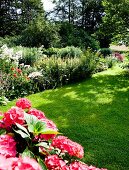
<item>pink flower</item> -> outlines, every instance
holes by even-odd
[[[84,152],[83,147],[79,144],[75,142],[71,141],[71,140],[64,136],[58,136],[57,138],[53,139],[52,144],[52,146],[58,148],[62,151],[64,152],[68,152],[70,156],[74,156],[79,158],[83,158],[84,154]]]
[[[23,157],[25,158],[9,158],[7,159],[8,169],[11,170],[15,169],[16,170],[42,170],[41,166],[36,162],[37,161],[28,157]]]
[[[21,98],[17,100],[16,105],[18,107],[24,109],[29,109],[31,107],[31,103],[28,99],[24,98]]]
[[[0,138],[0,154],[6,157],[7,158],[11,157],[15,157],[16,155],[16,143],[12,136],[5,134],[7,135],[1,135]]]
[[[0,170],[7,170],[7,166],[6,157],[5,157],[2,155],[0,155]]]
[[[67,164],[56,155],[51,155],[45,158],[45,163],[48,169],[49,170],[67,170],[65,169],[64,169],[66,165]]]
[[[16,125],[14,124],[18,123],[22,125],[24,122],[24,110],[18,107],[12,107],[11,109],[7,111],[4,115],[3,122],[4,122],[6,127],[8,127],[12,125]]]
[[[52,121],[48,119],[41,119],[42,121],[46,123],[46,127],[49,129],[51,129],[55,131],[59,131],[58,130],[56,126],[53,121]],[[47,140],[52,139],[57,135],[53,134],[42,134],[39,136],[40,140],[44,139]]]
[[[4,115],[1,111],[0,114],[0,128],[5,128],[5,126],[3,120]]]
[[[36,116],[38,119],[42,119],[46,118],[44,113],[41,111],[33,108],[29,110],[28,113],[29,114]]]
[[[104,168],[100,169],[92,166],[88,166],[88,165],[84,163],[79,161],[74,161],[76,162],[71,163],[69,167],[70,170],[105,170],[107,169],[102,169]]]

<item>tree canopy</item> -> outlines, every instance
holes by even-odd
[[[99,41],[101,47],[108,47],[112,41],[121,41],[126,44],[128,44],[129,40],[129,0],[52,0],[55,5],[54,9],[48,13],[44,12],[43,4],[41,0],[0,0],[0,37],[12,36],[16,36],[20,35],[19,43],[26,46],[36,46],[43,45],[47,48],[51,46],[65,46],[69,45],[82,46],[87,48],[88,40],[89,42],[94,41],[90,44],[94,44],[95,40]]]

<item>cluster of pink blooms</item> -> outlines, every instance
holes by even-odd
[[[70,164],[71,165],[66,165],[65,161],[61,160],[57,155],[51,155],[45,158],[45,163],[47,166],[48,170],[107,170],[105,169],[100,169],[93,166],[89,166],[86,164],[80,161],[75,161]]]
[[[42,170],[42,169],[38,162],[34,159],[32,159],[28,157],[21,157],[20,153],[18,153],[17,148],[18,143],[13,132],[12,134],[11,128],[18,124],[22,125],[25,128],[27,128],[26,123],[25,117],[25,113],[36,116],[40,121],[44,122],[47,128],[47,129],[54,130],[49,134],[40,134],[36,136],[32,140],[33,142],[33,140],[40,143],[41,142],[45,141],[49,142],[49,148],[47,151],[45,147],[39,145],[39,150],[40,148],[43,154],[44,152],[44,160],[43,160],[48,170],[100,170],[100,169],[92,166],[89,166],[81,162],[76,160],[71,163],[63,159],[64,158],[60,155],[68,154],[72,157],[83,158],[84,154],[83,147],[77,143],[72,141],[66,137],[64,136],[57,136],[56,133],[51,134],[54,131],[59,131],[54,123],[54,122],[46,118],[45,114],[41,111],[34,108],[31,108],[31,103],[28,99],[22,98],[16,102],[16,106],[14,107],[13,107],[3,114],[0,111],[0,117],[2,117],[1,121],[0,122],[0,128],[6,129],[6,134],[0,135],[0,170]],[[60,150],[60,154],[58,153],[53,154],[49,151],[56,149]]]
[[[84,151],[82,146],[77,143],[72,141],[66,137],[64,136],[58,136],[57,138],[53,139],[52,144],[53,147],[57,147],[58,148],[63,152],[68,152],[70,156],[74,156],[80,158],[80,159],[83,158],[84,154]]]
[[[41,166],[35,161],[37,160],[31,159],[28,157],[21,158],[13,157],[7,158],[1,155],[0,156],[0,170],[42,170]]]

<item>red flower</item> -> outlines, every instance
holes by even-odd
[[[17,68],[16,69],[17,73],[21,74],[22,72],[22,70]]]
[[[36,162],[37,161],[28,157],[23,157],[25,158],[9,158],[7,159],[8,169],[11,170],[15,169],[16,170],[16,169],[19,170],[42,170],[41,166]]]
[[[68,152],[70,154],[68,155],[74,156],[79,158],[83,158],[84,154],[83,147],[79,144],[75,142],[71,141],[71,140],[64,136],[58,136],[57,138],[53,139],[52,144],[53,147],[57,147],[58,148],[62,151],[64,152]]]
[[[15,125],[17,123],[21,124],[21,126],[24,122],[24,110],[18,107],[12,107],[11,109],[7,111],[4,115],[3,122],[5,123],[5,127],[10,127],[8,126]]]
[[[17,78],[17,74],[13,74],[14,77]]]
[[[11,69],[12,71],[16,69],[12,67]]]
[[[56,155],[51,155],[45,158],[45,163],[48,169],[49,170],[67,170],[65,169],[64,169],[66,165],[67,164]]]
[[[24,98],[21,98],[17,100],[16,105],[16,106],[21,108],[24,109],[29,109],[31,107],[31,103],[28,99]]]
[[[38,119],[42,119],[46,118],[44,113],[41,111],[33,108],[29,110],[28,113],[29,114],[36,116]]]
[[[41,119],[42,121],[46,123],[46,127],[49,129],[51,129],[55,131],[59,131],[58,130],[56,126],[53,121],[52,121],[48,119]],[[44,139],[47,140],[52,139],[57,135],[53,134],[41,134],[39,137],[40,140]]]
[[[15,157],[16,155],[16,143],[12,136],[8,135],[1,135],[0,138],[0,154],[6,157],[7,158],[11,157]]]

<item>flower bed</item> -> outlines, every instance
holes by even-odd
[[[1,118],[0,125],[0,170],[30,170],[89,170],[100,170],[99,168],[93,167],[86,164],[80,161],[84,156],[84,152],[83,147],[79,144],[75,142],[60,134],[55,124],[52,120],[47,119],[45,115],[42,111],[32,108],[31,103],[27,98],[21,98],[16,102],[16,106],[12,107],[6,112],[4,114],[0,112],[0,120]],[[102,170],[106,169],[101,169]]]

